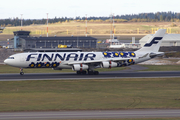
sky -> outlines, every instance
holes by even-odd
[[[47,12],[48,14],[48,18],[63,17],[68,17],[75,18],[76,16],[85,17],[87,13],[88,18],[89,17],[95,16],[98,17],[103,16],[108,17],[112,13],[115,15],[137,14],[142,13],[147,13],[154,12],[152,13],[161,12],[166,12],[170,11],[175,12],[179,12],[180,14],[180,0],[0,0],[0,19],[14,18],[19,17],[17,18],[21,18],[21,13],[24,20],[25,19],[38,19],[47,18]]]

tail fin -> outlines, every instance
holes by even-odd
[[[154,52],[158,52],[161,44],[162,42],[162,40],[165,34],[166,30],[167,29],[159,29],[147,42],[142,48],[137,51],[149,51],[150,53],[150,51]]]

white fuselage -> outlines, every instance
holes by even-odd
[[[136,63],[142,62],[147,60],[151,58],[148,55],[143,57],[142,56],[148,53],[129,52],[45,52],[34,52],[32,53],[23,53],[15,54],[11,56],[7,59],[4,62],[9,65],[16,67],[23,68],[30,68],[39,67],[37,68],[46,67],[51,67],[63,69],[70,69],[72,68],[72,64],[69,63],[81,64],[80,63],[88,62],[90,63],[98,60],[103,62],[104,61],[109,61],[109,59],[112,59],[112,61],[115,59],[131,59]],[[50,65],[46,66],[47,62]],[[54,65],[55,64],[57,65]]]

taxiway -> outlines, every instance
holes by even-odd
[[[115,71],[111,72],[100,72],[100,74],[98,75],[78,75],[75,73],[25,73],[24,75],[16,74],[0,74],[0,81],[11,81],[28,80],[63,80],[80,79],[108,79],[125,78],[157,78],[173,77],[180,77],[180,71],[175,71],[157,72],[126,72]]]
[[[19,119],[17,120],[28,119],[95,119],[100,118],[98,119],[109,118],[169,118],[180,117],[180,110],[178,109],[136,109],[132,110],[108,110],[100,111],[102,110],[86,111],[59,111],[41,112],[14,112],[4,113],[0,113],[0,119]]]

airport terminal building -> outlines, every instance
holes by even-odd
[[[30,31],[15,31],[14,34],[14,39],[12,39],[14,44],[13,43],[13,48],[18,49],[23,49],[40,48],[58,48],[59,43],[60,44],[65,45],[70,45],[74,48],[96,48],[97,44],[97,39],[92,37],[82,37],[78,36],[74,37],[75,36],[69,37],[40,37],[33,37],[29,35],[30,33]]]

